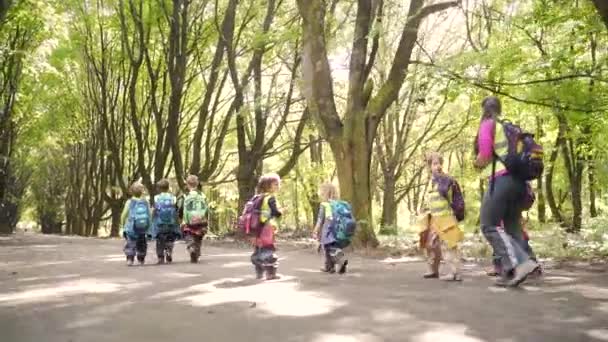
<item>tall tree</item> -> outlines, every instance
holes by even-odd
[[[357,5],[354,32],[350,57],[347,103],[343,115],[339,115],[334,92],[334,83],[328,58],[327,38],[328,34],[328,23],[326,2],[321,0],[298,0],[297,4],[302,21],[303,39],[303,88],[308,105],[332,151],[337,165],[337,171],[342,196],[351,202],[360,226],[357,238],[358,244],[373,246],[377,244],[372,221],[372,195],[370,174],[373,145],[379,124],[389,108],[397,99],[406,76],[422,20],[431,14],[458,5],[457,0],[426,5],[424,0],[411,0],[409,8],[408,17],[403,26],[397,49],[386,81],[375,92],[373,82],[368,82],[370,73],[375,63],[376,49],[369,50],[369,37],[374,23],[382,12],[383,1],[358,0]]]

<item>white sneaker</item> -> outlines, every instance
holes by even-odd
[[[538,268],[538,264],[532,260],[528,260],[523,263],[519,265],[515,268],[514,276],[508,281],[508,286],[512,287],[516,287],[524,281],[525,281],[528,275]]]

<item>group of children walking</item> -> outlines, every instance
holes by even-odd
[[[152,207],[143,195],[145,189],[142,183],[136,182],[131,187],[132,197],[126,202],[122,215],[123,235],[126,241],[124,249],[128,266],[133,266],[136,257],[139,264],[144,265],[146,256],[148,240],[156,239],[157,264],[171,263],[173,259],[173,247],[176,240],[183,237],[187,243],[187,249],[192,263],[196,263],[200,256],[202,240],[207,231],[208,223],[207,216],[209,209],[205,196],[200,190],[200,184],[197,176],[191,175],[186,180],[187,192],[177,199],[170,191],[168,180],[164,179],[157,183],[158,194],[154,198]],[[247,232],[254,249],[251,259],[257,278],[269,280],[277,279],[278,258],[275,253],[275,234],[283,213],[276,196],[280,189],[281,179],[277,174],[269,174],[260,177],[256,190],[256,195],[251,201],[251,212],[255,214],[251,216],[255,222],[247,227],[258,226],[255,232]],[[349,204],[338,200],[337,189],[331,184],[323,184],[320,191],[321,201],[316,229],[326,253],[324,272],[335,273],[337,264],[340,274],[345,274],[348,262],[343,252],[354,232],[354,220]]]
[[[151,238],[156,240],[157,264],[171,263],[173,259],[173,247],[176,240],[183,237],[187,243],[187,248],[192,264],[199,261],[202,240],[207,230],[207,222],[208,207],[206,198],[200,189],[200,184],[197,176],[189,175],[186,181],[187,192],[178,198],[171,194],[169,180],[163,179],[156,183],[159,193],[154,196],[153,207],[143,196],[145,188],[139,181],[131,186],[131,198],[125,204],[121,218],[123,229],[123,235],[126,241],[124,249],[128,266],[133,266],[136,257],[139,264],[144,265],[147,252],[147,243]]]
[[[501,109],[500,101],[495,97],[488,97],[482,103],[483,114],[474,148],[476,156],[475,167],[484,171],[491,163],[492,171],[487,176],[489,186],[482,200],[481,213],[481,231],[493,248],[494,268],[489,274],[498,276],[497,286],[516,286],[540,269],[522,226],[522,211],[529,209],[535,200],[529,182],[542,174],[542,148],[534,142],[533,135],[524,132],[517,126],[500,119]],[[156,239],[156,250],[159,264],[172,262],[173,242],[183,236],[187,241],[187,249],[193,263],[199,260],[202,239],[207,229],[208,206],[197,177],[191,174],[186,180],[187,192],[177,199],[169,191],[169,182],[163,179],[157,184],[159,193],[155,197],[152,209],[143,197],[144,186],[137,182],[132,187],[132,198],[126,203],[122,217],[126,242],[125,251],[128,264],[133,265],[136,256],[140,264],[144,264],[148,238]],[[443,170],[443,157],[437,153],[431,153],[426,159],[432,183],[423,212],[418,221],[420,229],[420,245],[428,257],[429,272],[423,278],[450,281],[462,281],[459,245],[465,236],[459,226],[465,215],[465,204],[459,184]],[[238,224],[239,231],[249,238],[254,250],[251,259],[258,279],[277,279],[278,259],[275,246],[275,234],[283,213],[276,196],[280,189],[281,179],[275,173],[260,177],[254,197],[246,204]],[[322,184],[319,190],[321,200],[314,232],[325,252],[325,262],[322,272],[345,274],[348,263],[344,253],[355,231],[356,224],[349,204],[338,199],[338,192],[334,184]],[[449,271],[440,277],[439,268],[443,259]]]

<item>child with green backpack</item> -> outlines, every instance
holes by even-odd
[[[162,179],[156,184],[160,193],[154,197],[153,218],[153,229],[152,236],[156,241],[156,249],[158,260],[157,264],[171,263],[174,244],[175,240],[179,238],[181,234],[178,223],[176,200],[175,196],[169,192],[170,185],[168,179]]]
[[[338,273],[343,274],[347,271],[348,260],[345,257],[343,249],[349,245],[354,233],[356,226],[356,222],[352,214],[352,207],[346,202],[338,200],[338,192],[336,187],[330,183],[321,184],[319,194],[322,201],[319,208],[317,221],[314,234],[323,247],[325,254],[325,265],[321,272],[336,273],[336,265],[339,265]]]
[[[147,238],[151,233],[151,229],[152,225],[150,208],[147,200],[143,198],[144,188],[143,184],[136,182],[131,187],[131,193],[132,197],[126,202],[121,216],[121,221],[123,228],[123,235],[126,241],[124,249],[128,266],[132,266],[136,255],[140,265],[144,264],[147,251]]]
[[[199,259],[201,251],[202,240],[207,231],[208,225],[208,219],[207,217],[209,208],[205,196],[199,188],[200,185],[198,177],[194,175],[189,175],[186,180],[187,193],[178,200],[178,213],[179,217],[182,221],[182,226],[183,234],[187,244],[187,250],[190,255],[190,259],[192,263],[197,263]]]

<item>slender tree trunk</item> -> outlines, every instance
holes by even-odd
[[[546,204],[544,195],[543,180],[542,174],[537,181],[537,200],[538,216],[539,222],[546,223]],[[540,139],[544,133],[542,127],[542,122],[541,118],[537,114],[536,119],[536,133],[537,139]]]
[[[382,217],[381,226],[385,227],[392,227],[396,226],[397,218],[397,202],[395,192],[395,182],[394,175],[385,173],[384,176],[384,188],[382,210]]]
[[[596,170],[594,161],[590,159],[588,166],[588,172],[589,190],[590,212],[590,216],[593,218],[597,217],[598,213],[596,205],[596,185],[595,170]]]
[[[554,220],[560,223],[564,223],[564,219],[554,195],[553,188],[553,177],[555,168],[555,164],[557,160],[559,153],[560,144],[562,143],[562,137],[563,133],[561,127],[556,142],[549,159],[549,166],[545,174],[545,183],[546,190],[547,200],[552,216]]]

